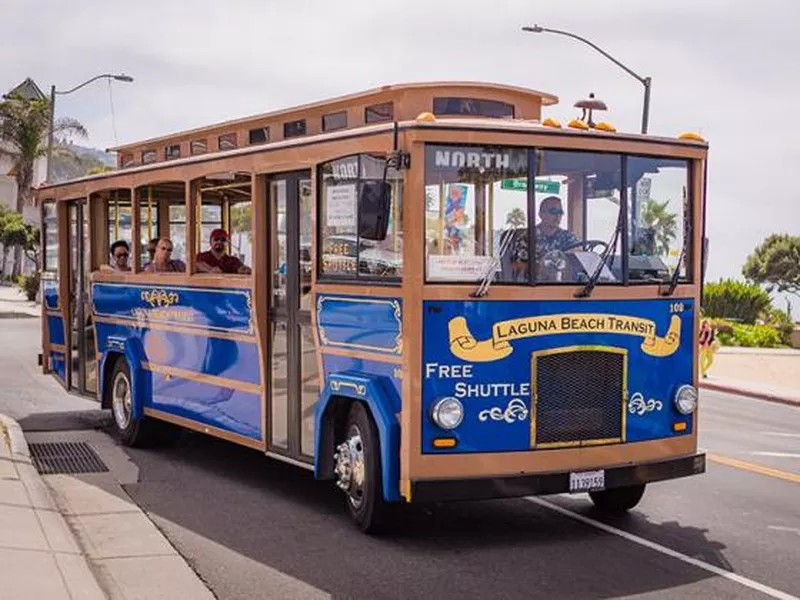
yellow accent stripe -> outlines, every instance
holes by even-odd
[[[170,377],[172,376],[193,381],[245,392],[260,395],[262,390],[259,384],[221,377],[190,370],[174,367],[146,362],[142,362],[141,365],[143,369]]]
[[[717,463],[733,467],[796,483],[800,483],[800,474],[792,473],[769,467],[756,463],[752,463],[729,457],[710,453],[706,453],[707,459]]]

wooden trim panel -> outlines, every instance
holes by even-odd
[[[196,371],[175,367],[147,362],[140,362],[143,369],[169,377],[176,377],[187,380],[235,390],[257,395],[260,395],[263,391],[263,386],[259,384],[212,375]]]
[[[267,446],[263,441],[263,435],[261,441],[215,427],[194,421],[156,409],[145,407],[142,412],[147,416],[174,424],[185,428],[229,441],[254,449],[265,451]]]

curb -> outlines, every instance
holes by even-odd
[[[739,395],[761,400],[792,406],[800,407],[800,399],[789,398],[776,394],[765,392],[761,392],[738,387],[714,383],[700,382],[698,387],[716,391]]]
[[[31,460],[29,448],[21,427],[14,419],[0,413],[0,457],[10,461],[16,468],[18,478],[25,490],[28,500],[28,507],[35,515],[45,539],[50,548],[49,552],[54,560],[60,575],[59,584],[70,598],[107,598],[87,558],[80,549],[77,538],[58,509],[51,492]]]

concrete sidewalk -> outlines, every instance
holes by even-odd
[[[49,600],[102,599],[106,598],[75,538],[30,459],[28,448],[18,423],[0,414],[0,599],[45,598]]]
[[[136,479],[139,473],[111,438],[98,431],[77,431],[28,434],[31,443],[86,441],[101,454],[110,471],[75,475],[57,474],[41,476],[33,465],[27,443],[18,424],[7,416],[0,415],[0,520],[0,599],[38,598],[75,600],[80,599],[165,599],[182,598],[213,599],[213,595],[196,574],[148,517],[128,496],[112,473],[124,473],[123,478]]]
[[[15,286],[2,284],[0,287],[0,318],[18,318],[37,317],[41,315],[41,305],[36,302],[28,301],[23,293]]]
[[[765,400],[800,406],[800,351],[793,349],[774,349],[723,347],[717,353],[708,374],[708,378],[700,380],[700,386],[708,389],[742,395]]]

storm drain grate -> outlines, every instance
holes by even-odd
[[[86,442],[50,442],[46,443],[32,443],[28,445],[34,465],[40,474],[74,474],[98,472],[107,472],[108,468]]]

